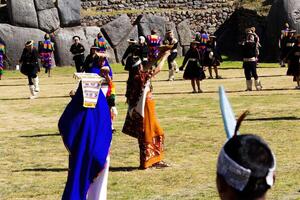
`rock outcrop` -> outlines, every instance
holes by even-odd
[[[8,10],[10,18],[11,24],[17,26],[34,28],[38,28],[38,23],[37,12],[36,12],[34,0],[21,0],[23,1],[17,0],[8,0],[7,3]]]
[[[269,48],[273,50],[269,52],[268,59],[278,58],[279,52],[278,46],[277,46],[281,31],[283,28],[285,23],[289,23],[290,27],[297,30],[298,33],[300,33],[300,1],[298,0],[276,0],[273,4],[269,13],[267,20],[266,34],[268,38],[268,42],[267,44]]]
[[[0,24],[0,40],[4,41],[7,47],[7,53],[10,63],[11,66],[15,66],[18,62],[22,53],[23,47],[24,49],[24,44],[29,40],[34,40],[36,45],[38,41],[43,40],[43,39],[45,32],[42,31],[38,29],[30,28],[18,27],[7,24]]]
[[[62,27],[68,27],[73,26],[80,25],[80,21],[81,17],[80,18],[81,1],[79,0],[58,0],[57,3],[57,5],[60,17]]]
[[[39,26],[41,30],[43,30],[49,33],[56,31],[60,26],[60,22],[57,8],[51,8],[53,9],[48,9],[40,11],[38,11]]]

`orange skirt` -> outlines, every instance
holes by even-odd
[[[138,136],[140,151],[140,167],[142,168],[146,168],[150,167],[154,164],[159,162],[163,159],[164,143],[164,134],[162,129],[160,126],[158,121],[156,117],[155,107],[155,103],[153,99],[152,98],[152,93],[148,92],[146,99],[144,111],[143,127],[144,133]]]

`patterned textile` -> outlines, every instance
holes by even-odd
[[[158,57],[159,51],[158,47],[161,45],[162,39],[162,38],[156,35],[149,35],[147,36],[148,52],[148,59],[152,60]]]
[[[144,117],[139,113],[137,107],[132,109],[128,111],[123,128],[122,132],[130,136],[137,138],[139,143],[140,153],[140,168],[144,169],[150,167],[154,164],[159,162],[163,159],[163,155],[164,147],[163,149],[164,139],[164,134],[162,129],[160,126],[156,117],[154,100],[152,98],[152,94],[149,90],[146,95],[144,107]]]
[[[62,200],[85,200],[90,186],[98,175],[104,170],[107,165],[107,159],[109,152],[112,136],[110,111],[104,95],[101,90],[98,98],[98,102],[95,108],[83,108],[83,92],[80,84],[75,95],[67,106],[60,119],[58,124],[59,130],[65,145],[70,154],[69,161],[68,179],[63,193]]]
[[[41,48],[42,52],[53,52],[54,50],[54,45],[53,44],[50,40],[46,40],[43,42],[42,49]]]
[[[155,108],[155,103],[153,99],[152,98],[152,93],[148,92],[146,99],[145,107],[144,126],[144,134],[139,135],[138,141],[139,139],[140,155],[140,167],[143,168],[147,168],[151,166],[156,163],[160,162],[163,158],[164,144],[164,134],[162,129],[160,126],[158,121],[156,117]]]
[[[3,56],[0,51],[0,75],[2,75],[4,70],[3,71],[4,67],[3,60]]]
[[[6,49],[4,44],[0,43],[0,55],[1,53],[4,54],[6,53]]]
[[[43,67],[49,69],[52,67],[52,54],[50,51],[49,53],[43,52],[44,53],[40,53],[41,62]]]
[[[206,47],[209,37],[209,35],[205,33],[203,33],[202,35],[201,33],[200,45],[200,49],[206,49]]]
[[[95,40],[95,46],[100,48],[101,53],[102,52],[105,52],[108,46],[106,40],[102,37]]]

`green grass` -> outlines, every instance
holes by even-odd
[[[167,77],[167,70],[162,71],[153,81],[157,115],[165,134],[165,160],[173,165],[172,167],[160,170],[152,169],[144,171],[136,170],[139,164],[139,154],[137,141],[121,133],[127,108],[124,97],[127,75],[120,64],[113,65],[117,90],[117,106],[119,114],[115,122],[117,132],[113,137],[111,152],[111,171],[109,175],[108,199],[131,199],[135,200],[148,199],[162,199],[166,200],[183,199],[194,199],[213,200],[218,199],[215,183],[215,173],[217,156],[221,147],[226,140],[219,109],[217,87],[224,84],[236,115],[248,108],[251,113],[241,127],[241,133],[255,133],[263,137],[269,144],[275,153],[277,160],[276,184],[268,193],[268,199],[275,200],[289,199],[293,200],[300,199],[299,187],[300,183],[300,125],[300,91],[293,89],[295,84],[291,81],[291,77],[285,76],[286,68],[272,68],[267,64],[261,64],[262,68],[257,69],[264,87],[263,91],[244,92],[245,82],[240,62],[223,62],[219,73],[225,78],[220,80],[215,79],[202,81],[203,94],[192,94],[189,81],[182,80],[182,73],[176,74],[176,81],[172,82],[165,81]],[[27,79],[18,72],[8,71],[0,82],[1,95],[0,114],[1,125],[0,130],[0,189],[0,200],[18,200],[22,199],[43,200],[60,199],[66,181],[67,173],[68,154],[58,133],[57,124],[59,118],[70,99],[68,95],[69,91],[75,88],[77,83],[72,77],[75,68],[70,67],[58,68],[53,68],[53,76],[49,79],[44,73],[40,74],[41,89],[40,98],[33,100],[27,99],[29,92],[27,84]],[[177,63],[183,62],[180,57]]]
[[[75,67],[74,67],[68,66],[70,67],[58,67],[52,72],[55,73],[55,76],[64,76],[67,74],[69,74],[71,76],[70,74],[74,73],[74,71]],[[227,69],[242,68],[242,62],[240,61],[226,61],[222,63],[220,67],[222,69]],[[113,63],[115,64],[111,64],[111,66],[113,70],[113,72],[117,74],[120,73],[128,73],[124,71],[124,66],[118,63]],[[280,66],[276,63],[260,63],[259,66],[261,68],[277,68]],[[20,74],[20,72],[18,71],[5,71],[5,76],[8,77],[18,77]],[[184,57],[178,57],[176,60],[178,64],[180,67],[183,61]],[[167,64],[164,65],[164,70],[167,70]],[[224,57],[222,58],[226,60],[226,57]]]

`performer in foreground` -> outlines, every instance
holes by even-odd
[[[112,135],[110,110],[106,100],[105,96],[100,88],[102,79],[96,74],[78,73],[80,74],[76,74],[81,80],[78,88],[70,103],[67,106],[60,119],[58,125],[64,143],[69,153],[69,168],[68,177],[62,198],[64,200],[106,200],[109,163],[109,153]],[[104,56],[100,56],[100,62],[103,67]]]
[[[31,41],[27,41],[25,44],[25,48],[24,48],[20,59],[19,62],[21,66],[21,73],[22,73],[27,76],[29,85],[30,93],[30,99],[34,99],[38,97],[38,94],[40,90],[39,85],[39,79],[37,73],[39,72],[38,59],[38,50],[34,47],[33,46],[34,42],[32,39]]]
[[[220,103],[225,129],[227,136],[227,141],[222,148],[218,158],[217,169],[217,177],[216,179],[219,195],[222,200],[265,200],[267,191],[273,186],[275,179],[276,160],[274,155],[267,143],[259,136],[252,134],[247,134],[239,135],[239,128],[243,120],[247,116],[247,111],[242,114],[240,118],[236,121],[229,102],[226,96],[224,89],[220,87]]]
[[[129,91],[126,92],[128,106],[128,110],[122,132],[137,139],[139,144],[140,154],[140,169],[145,169],[152,167],[160,168],[169,166],[167,163],[163,162],[164,144],[164,133],[157,120],[155,110],[155,104],[152,95],[151,79],[160,72],[170,53],[163,50],[161,50],[156,59],[153,60],[144,67],[140,58],[136,58],[132,67],[134,69],[133,80],[127,82]],[[155,69],[150,69],[159,58],[160,61]]]
[[[107,62],[107,54],[103,53],[99,47],[92,46],[90,50],[90,54],[86,57],[85,66],[83,69],[83,72],[90,73],[95,73],[104,78],[101,85],[101,89],[103,93],[107,100],[111,112],[112,126],[112,130],[115,131],[114,127],[113,126],[113,120],[117,117],[118,113],[118,112],[115,105],[115,84],[113,83],[112,76],[113,73],[109,65],[105,65]]]

